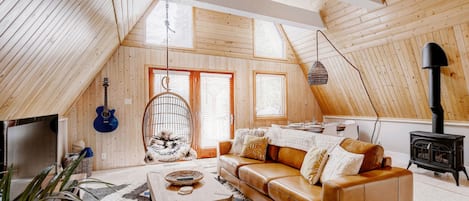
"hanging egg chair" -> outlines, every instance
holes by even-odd
[[[194,129],[191,108],[184,98],[177,94],[170,91],[169,87],[168,46],[168,32],[169,28],[168,15],[168,1],[166,1],[166,19],[165,23],[166,27],[166,74],[161,81],[161,85],[166,91],[158,94],[149,101],[146,106],[142,123],[142,132],[143,142],[146,154],[145,159],[146,162],[153,162],[162,161],[167,162],[171,161],[196,159],[197,153],[191,148]]]

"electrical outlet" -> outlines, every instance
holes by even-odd
[[[133,104],[132,103],[132,99],[128,98],[126,98],[125,97],[124,104],[129,105]]]
[[[106,160],[107,156],[107,154],[106,153],[102,153],[101,155],[101,159],[104,160]]]

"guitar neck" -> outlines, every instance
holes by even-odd
[[[108,82],[108,78],[106,78],[108,77],[104,78],[104,84],[103,82],[104,90],[104,111],[102,111],[106,114],[108,114],[108,101],[107,92]]]
[[[105,91],[104,98],[104,112],[107,113],[108,111],[108,105],[107,101],[108,103],[107,90],[107,86],[105,86],[104,91]]]

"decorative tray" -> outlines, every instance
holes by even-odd
[[[203,174],[201,172],[193,170],[178,170],[180,171],[175,171],[170,173],[165,176],[165,180],[172,184],[173,185],[181,186],[186,185],[192,185],[198,182],[203,178]]]

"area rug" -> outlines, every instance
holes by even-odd
[[[147,185],[145,177],[139,178],[142,176],[136,176],[136,178],[131,180],[124,184],[116,184],[112,189],[105,187],[92,187],[86,188],[86,191],[95,195],[93,197],[87,193],[84,194],[83,199],[85,201],[93,201],[97,200],[106,201],[150,201],[150,194]],[[207,172],[211,173],[214,178],[233,193],[233,200],[238,201],[251,201],[248,199],[244,195],[222,178],[218,179],[216,172],[216,160],[196,160],[196,161],[177,163],[171,163],[161,164],[157,166],[151,167],[151,166],[146,169],[154,169],[154,167],[160,167],[162,166],[166,168],[175,166],[184,165],[184,163],[194,163],[204,168]]]

